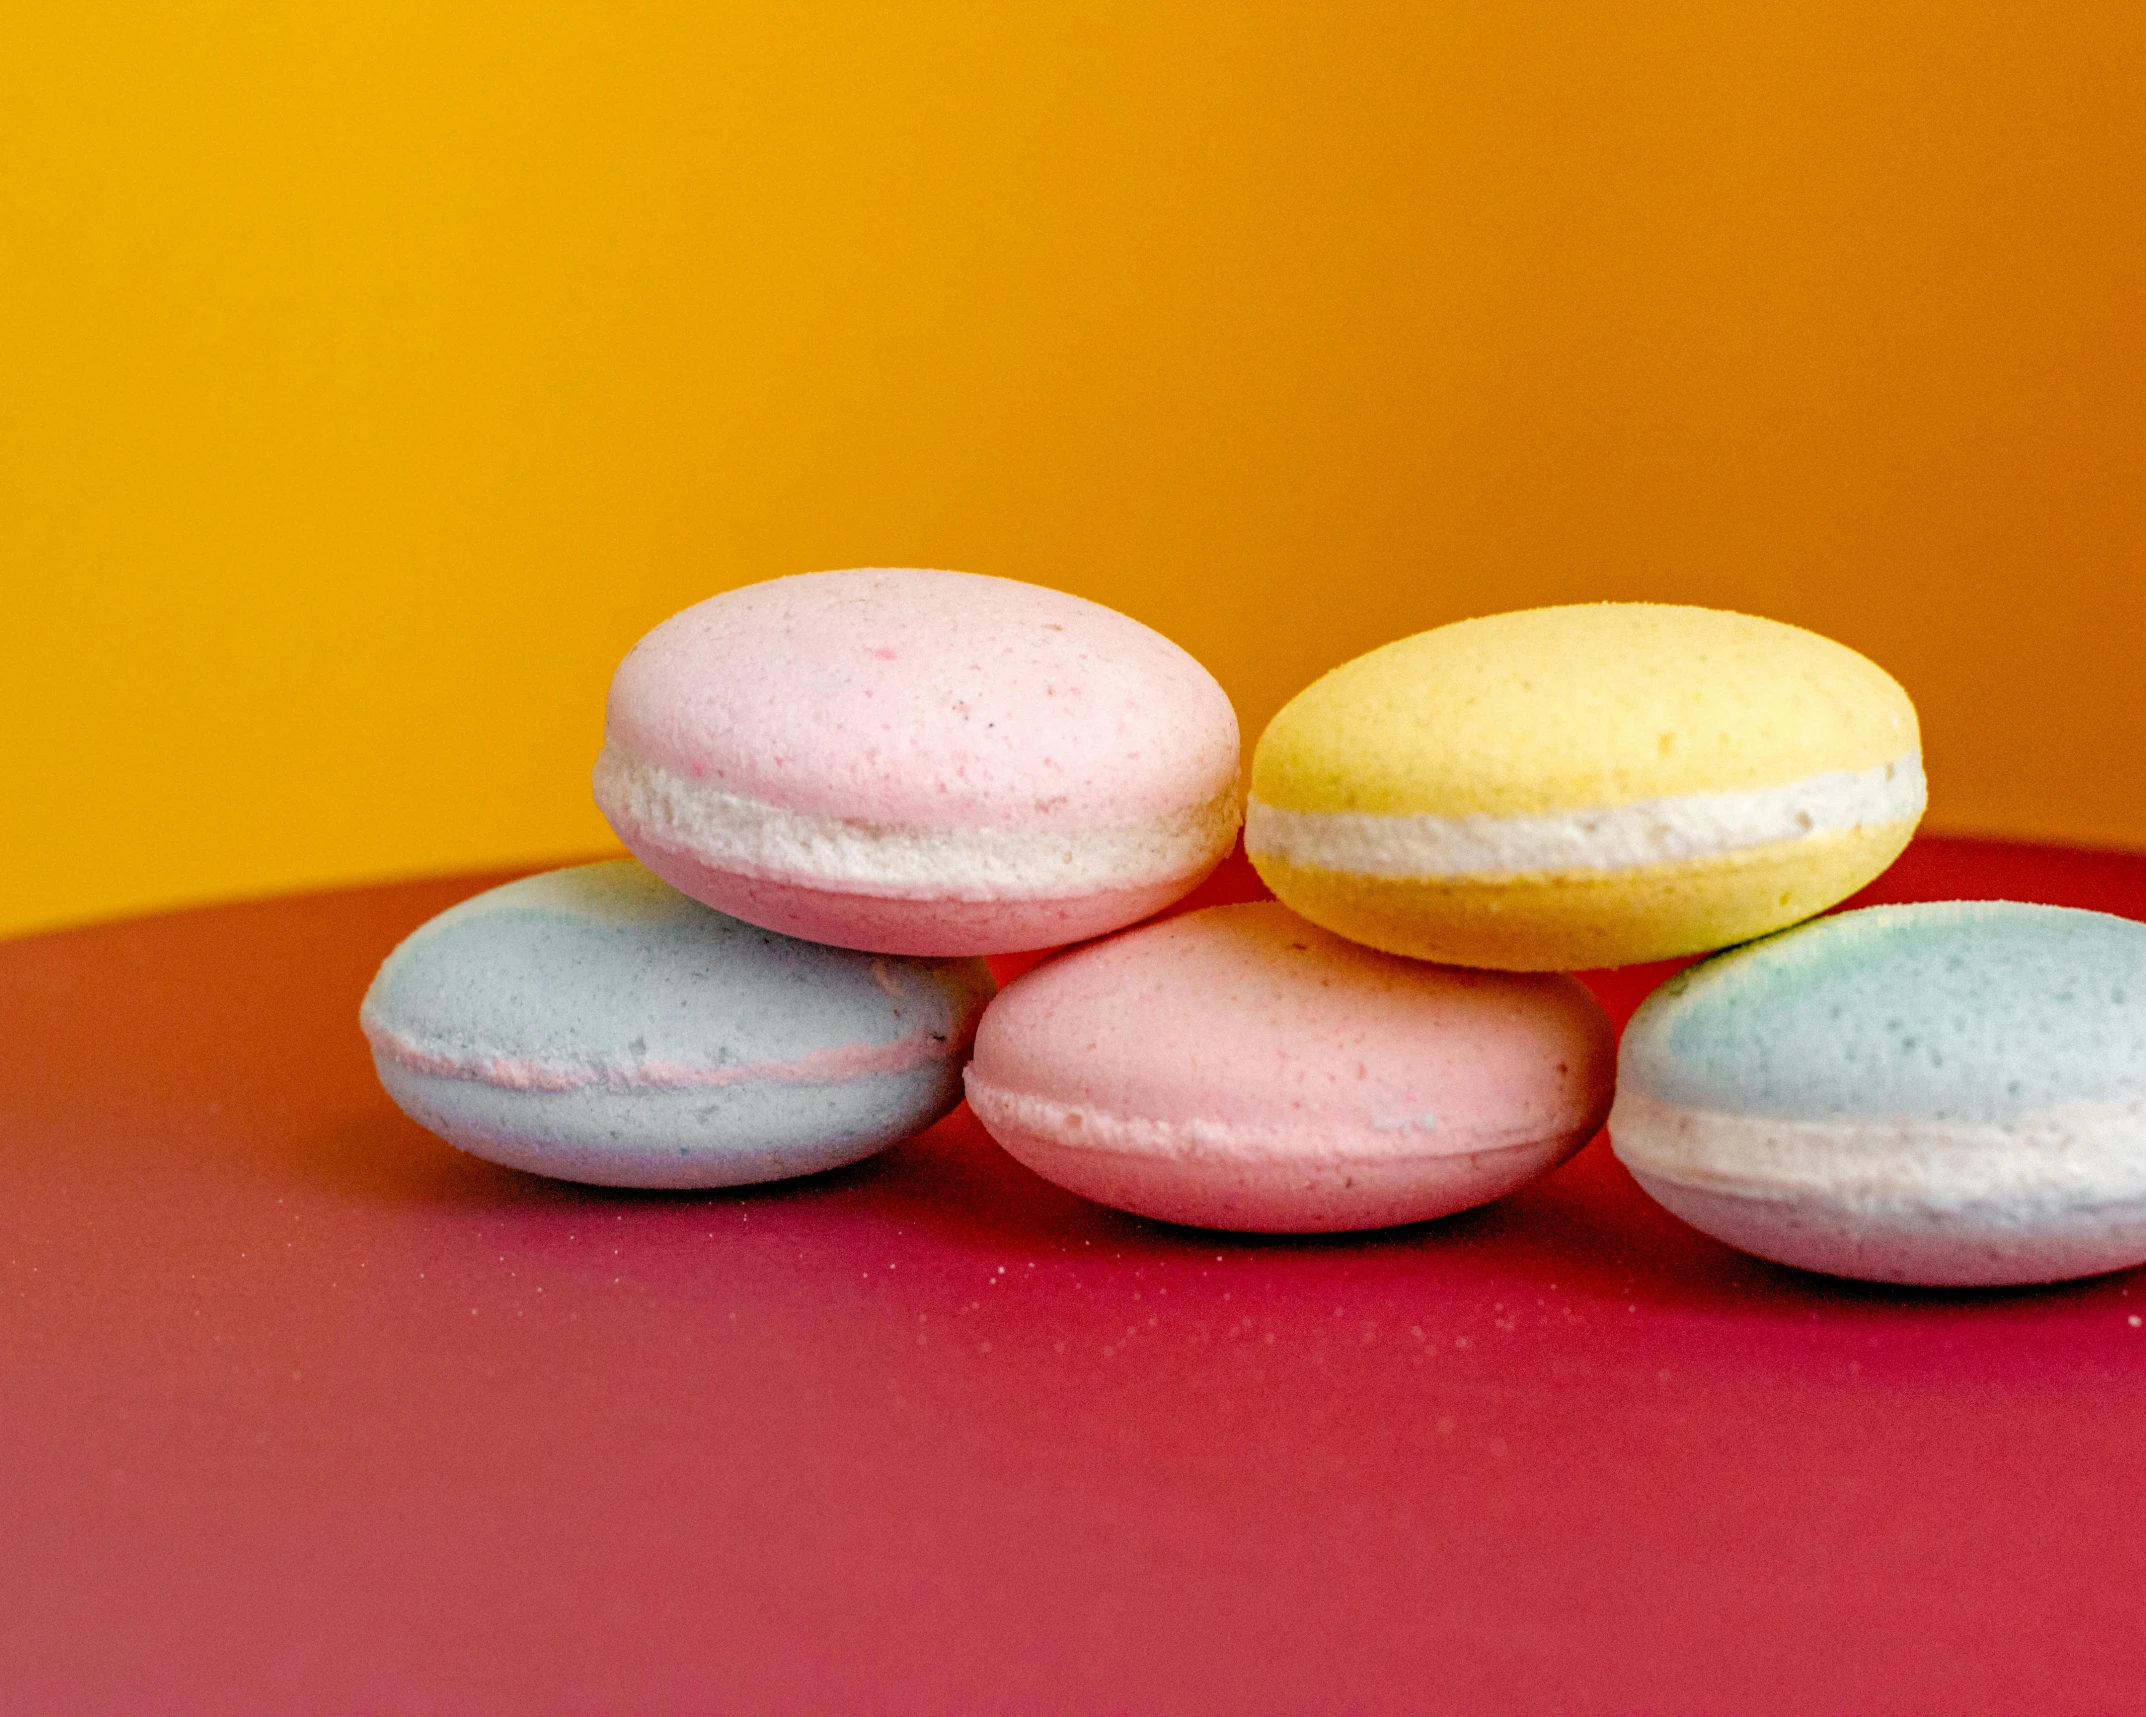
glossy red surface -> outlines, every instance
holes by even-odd
[[[11,1712],[1180,1711],[2106,1712],[2146,1705],[2145,1274],[2022,1293],[1901,1292],[1830,1283],[1738,1257],[1653,1208],[1598,1142],[1566,1168],[1494,1207],[1416,1229],[1342,1240],[1236,1240],[1122,1218],[1049,1188],[1000,1154],[964,1114],[865,1166],[744,1195],[627,1195],[545,1183],[458,1155],[397,1115],[376,1086],[353,1017],[365,981],[397,936],[487,878],[226,907],[0,944],[0,1709]],[[2146,916],[2146,858],[1931,839],[1867,898],[2010,895]],[[1620,1018],[1661,972],[1600,980]],[[1257,890],[1235,861],[1208,897]]]

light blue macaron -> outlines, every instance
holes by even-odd
[[[1610,1130],[1615,1152],[1656,1200],[1706,1233],[1764,1258],[1837,1275],[1898,1283],[1993,1285],[2061,1280],[2146,1263],[2146,924],[2094,912],[2002,902],[1877,907],[1812,922],[1692,967],[1655,991],[1626,1028]]]
[[[961,1101],[961,1071],[993,982],[982,960],[883,956],[823,946],[755,928],[688,899],[630,860],[548,872],[478,895],[424,924],[387,957],[366,996],[359,1016],[386,1091],[412,1119],[473,1154],[523,1170],[584,1183],[645,1188],[720,1188],[808,1174],[856,1161],[929,1126]]]

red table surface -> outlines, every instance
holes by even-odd
[[[220,907],[0,944],[0,1528],[0,1709],[9,1712],[2106,1712],[2146,1708],[2146,1276],[2019,1292],[1913,1292],[1834,1283],[1741,1258],[1653,1208],[1598,1141],[1567,1167],[1489,1209],[1387,1234],[1310,1240],[1226,1237],[1118,1216],[1041,1183],[997,1150],[966,1113],[858,1168],[741,1194],[633,1195],[543,1182],[457,1154],[398,1115],[375,1084],[354,1015],[369,974],[400,935],[490,877]],[[2146,916],[2146,857],[1925,839],[1866,898],[2021,897]],[[1598,980],[1620,1018],[1663,968]],[[1235,859],[1205,898],[1258,891]]]

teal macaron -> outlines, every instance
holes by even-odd
[[[955,1107],[977,1022],[995,987],[982,960],[878,955],[824,946],[755,927],[691,900],[629,860],[548,872],[478,895],[421,926],[386,959],[363,1002],[360,1020],[388,1095],[417,1122],[479,1157],[548,1176],[620,1187],[720,1187],[786,1178],[852,1163],[928,1126]]]
[[[1927,1285],[2000,1285],[2062,1280],[2146,1263],[2146,924],[2106,914],[2006,902],[1952,902],[1866,909],[1812,922],[1691,967],[1654,992],[1626,1028],[1609,1128],[1615,1152],[1654,1199],[1702,1231],[1760,1257],[1838,1276]]]

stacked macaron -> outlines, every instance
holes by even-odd
[[[882,953],[969,955],[1039,948],[1105,933],[1146,916],[1188,893],[1231,848],[1239,823],[1237,722],[1221,686],[1183,650],[1133,620],[1076,597],[1014,581],[948,572],[868,570],[784,578],[715,597],[661,624],[626,657],[612,685],[595,797],[623,840],[656,874],[707,905],[793,936]]]
[[[1855,651],[1795,627],[1732,613],[1663,605],[1603,604],[1517,612],[1451,625],[1388,645],[1334,671],[1295,698],[1266,730],[1256,753],[1246,848],[1275,893],[1312,919],[1373,946],[1430,959],[1521,970],[1616,966],[1717,949],[1799,922],[1867,884],[1905,848],[1926,800],[1915,711],[1899,685]]]
[[[1277,714],[1255,748],[1244,844],[1277,899],[1141,923],[1183,899],[1233,846],[1239,822],[1237,722],[1222,688],[1184,650],[1121,614],[1042,587],[947,572],[877,569],[782,578],[712,598],[655,628],[616,672],[595,797],[637,861],[553,873],[481,895],[419,929],[384,964],[361,1014],[384,1084],[409,1114],[471,1152],[558,1177],[642,1187],[724,1186],[833,1168],[912,1134],[966,1098],[988,1132],[1039,1175],[1104,1204],[1166,1220],[1259,1232],[1344,1230],[1420,1221],[1495,1199],[1567,1159],[1609,1121],[1617,1153],[1666,1207],[1731,1244],[1795,1265],[1902,1282],[2038,1281],[2146,1260],[2146,927],[2053,909],[1930,907],[1812,920],[1879,875],[1909,841],[1926,801],[1917,720],[1902,688],[1855,651],[1783,623],[1697,608],[1611,603],[1489,616],[1399,640],[1328,673]],[[1574,971],[1721,951],[1642,1007],[1622,1045]],[[981,957],[1076,943],[997,993]]]

